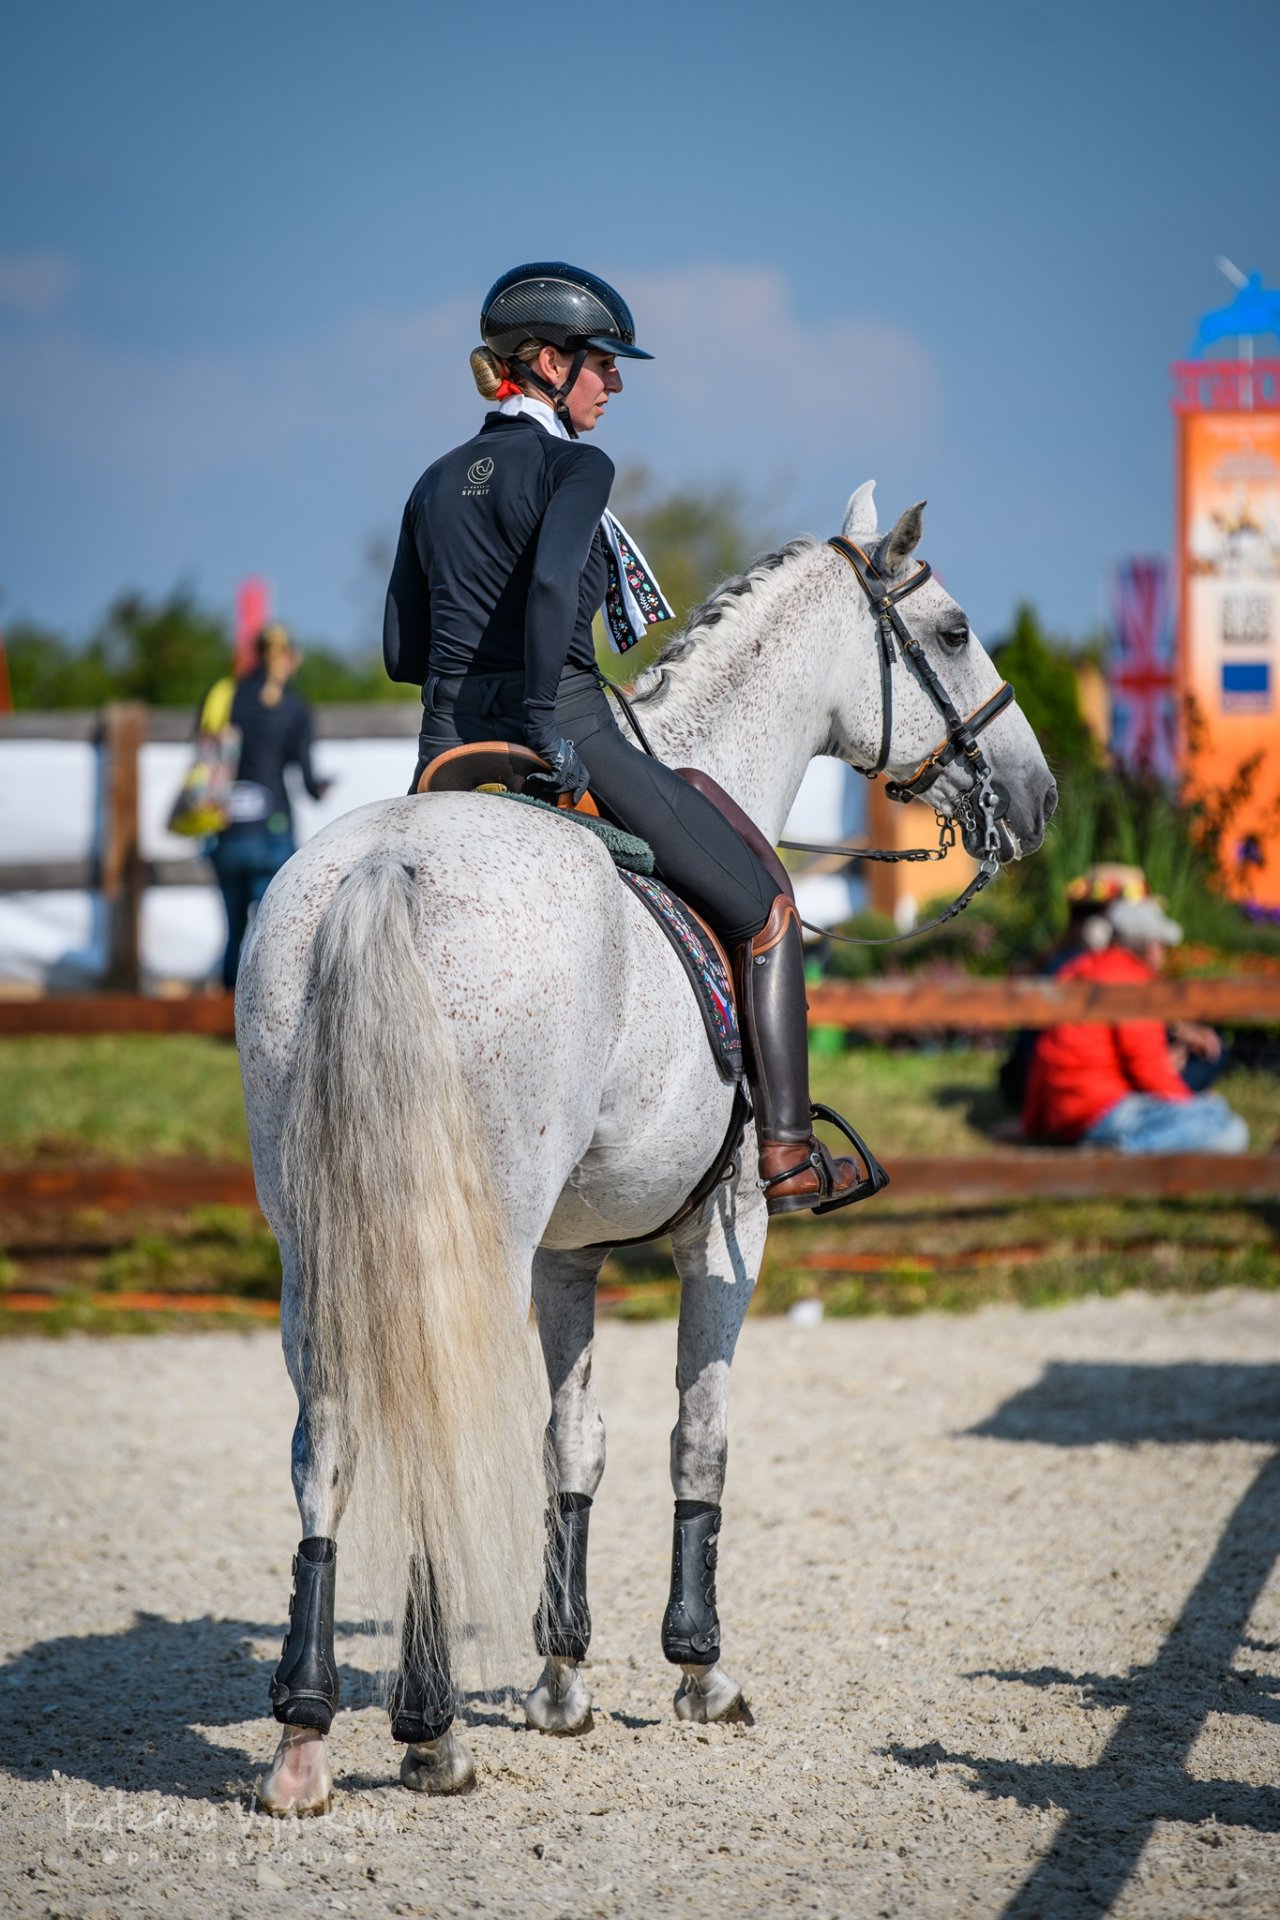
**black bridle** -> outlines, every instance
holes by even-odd
[[[983,835],[977,875],[943,912],[904,933],[874,939],[837,934],[801,921],[810,932],[848,944],[869,945],[892,944],[937,927],[960,913],[999,872],[999,824],[1007,808],[1007,799],[978,744],[978,735],[1016,699],[1013,688],[1006,682],[968,716],[960,716],[920,643],[898,612],[898,604],[933,577],[930,565],[922,560],[905,582],[894,584],[866,552],[840,535],[827,542],[849,565],[864,592],[876,621],[882,720],[880,749],[872,767],[856,769],[874,780],[884,771],[890,754],[893,717],[892,668],[899,655],[928,696],[947,728],[945,737],[906,780],[886,782],[886,796],[903,804],[922,797],[955,759],[963,757],[972,771],[972,785],[958,804],[957,812]],[[942,861],[956,842],[954,821],[937,811],[939,842],[935,848],[880,850],[782,840],[777,843],[783,850],[840,856],[852,860],[889,863]],[[625,694],[601,675],[601,684],[617,697],[644,751],[655,754]]]
[[[882,715],[882,735],[878,758],[868,773],[873,776],[883,771],[889,757],[892,727],[892,673],[896,640],[903,660],[937,709],[948,728],[946,737],[907,780],[887,783],[887,796],[900,802],[920,798],[953,761],[962,754],[973,769],[975,787],[992,784],[990,770],[977,742],[977,735],[1015,699],[1012,687],[1006,682],[965,719],[959,715],[923,649],[898,612],[898,604],[933,577],[930,565],[922,560],[908,580],[897,586],[883,576],[875,562],[853,543],[837,535],[827,542],[851,567],[876,618]]]
[[[934,705],[947,729],[946,736],[906,780],[886,782],[887,797],[903,803],[922,798],[946,769],[963,756],[972,773],[972,785],[956,810],[982,832],[982,850],[975,878],[943,912],[904,933],[877,939],[857,938],[809,926],[810,931],[851,945],[891,944],[939,926],[959,914],[999,871],[999,825],[1008,803],[979,745],[977,736],[1015,700],[1014,689],[1006,682],[968,716],[961,717],[922,647],[898,611],[899,603],[932,578],[932,568],[923,560],[906,580],[895,585],[864,550],[840,535],[826,542],[848,563],[865,594],[876,621],[882,720],[880,749],[872,767],[860,770],[875,780],[888,764],[893,720],[892,668],[899,655]],[[785,850],[843,855],[847,858],[887,863],[943,860],[955,842],[955,824],[938,812],[939,843],[936,848],[880,850],[779,841]]]

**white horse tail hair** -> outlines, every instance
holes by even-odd
[[[420,887],[413,868],[378,854],[360,861],[337,891],[314,937],[307,1007],[297,1048],[282,1146],[283,1197],[299,1248],[307,1386],[330,1402],[347,1446],[358,1452],[356,1503],[375,1565],[374,1617],[401,1619],[409,1566],[429,1567],[435,1605],[409,1609],[416,1660],[446,1651],[456,1675],[465,1643],[492,1678],[495,1658],[527,1644],[538,1587],[547,1486],[543,1438],[548,1402],[488,1165],[491,1149],[460,1066],[452,1032],[418,947]]]

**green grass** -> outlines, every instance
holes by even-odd
[[[832,1315],[969,1309],[992,1300],[1045,1304],[1136,1288],[1192,1293],[1225,1286],[1280,1287],[1280,1209],[1222,1200],[1035,1202],[972,1211],[953,1210],[945,1193],[933,1201],[896,1204],[893,1190],[871,1204],[821,1221],[806,1216],[774,1222],[754,1310],[783,1313],[797,1298],[818,1297]],[[248,1152],[236,1055],[227,1043],[194,1038],[122,1037],[7,1040],[0,1046],[0,1165],[186,1157],[243,1162]],[[248,1324],[240,1303],[278,1298],[279,1264],[273,1240],[254,1214],[207,1207],[179,1217],[80,1218],[17,1228],[0,1260],[0,1331],[143,1330],[168,1324],[164,1313],[94,1304],[89,1295],[218,1293],[227,1299],[227,1315],[200,1316],[191,1326]],[[847,1113],[881,1155],[980,1153],[994,1150],[986,1128],[1004,1112],[995,1087],[999,1050],[968,1047],[899,1050],[857,1045],[834,1054],[814,1049],[813,1094]],[[623,1293],[608,1309],[628,1319],[674,1313],[678,1296],[666,1248],[626,1250],[606,1264],[602,1283]],[[1265,1148],[1280,1134],[1280,1076],[1240,1067],[1227,1076],[1221,1090],[1249,1122],[1254,1147]],[[47,1314],[4,1312],[3,1293],[53,1285],[59,1297]]]
[[[246,1162],[248,1149],[237,1057],[231,1044],[211,1039],[155,1036],[9,1039],[0,1044],[0,1164],[84,1158],[121,1163],[169,1156]],[[852,1046],[834,1056],[815,1048],[812,1064],[813,1096],[846,1112],[880,1153],[977,1153],[991,1146],[984,1129],[1004,1111],[995,1087],[999,1050],[962,1047],[927,1050]],[[1266,1148],[1280,1131],[1280,1076],[1239,1068],[1223,1079],[1222,1092],[1249,1122],[1255,1147]]]
[[[97,1036],[93,1037],[10,1039],[0,1042],[0,1165],[40,1159],[65,1162],[83,1158],[116,1163],[159,1157],[198,1158],[216,1162],[247,1161],[249,1154],[238,1061],[234,1046],[227,1041],[185,1036]]]

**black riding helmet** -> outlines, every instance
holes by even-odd
[[[482,341],[499,357],[511,356],[528,340],[544,341],[574,355],[568,375],[557,389],[526,365],[522,373],[549,396],[570,432],[574,433],[564,403],[579,374],[588,351],[594,349],[626,358],[650,359],[654,356],[636,345],[634,323],[629,307],[617,290],[597,276],[559,261],[520,265],[501,276],[486,294],[481,313]]]

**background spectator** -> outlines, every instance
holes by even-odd
[[[320,799],[333,783],[315,779],[311,762],[311,718],[308,706],[287,684],[302,660],[285,627],[274,623],[263,630],[257,641],[258,666],[237,686],[230,717],[241,738],[239,761],[231,802],[231,824],[210,842],[210,855],[227,913],[228,937],[222,968],[223,987],[234,989],[242,944],[252,910],[263,897],[271,879],[295,850],[291,804],[284,773],[288,767],[296,767],[311,798]]]
[[[1042,1031],[1032,1057],[1022,1115],[1025,1135],[1109,1147],[1128,1153],[1239,1152],[1248,1146],[1246,1123],[1215,1093],[1192,1093],[1179,1073],[1179,1061],[1161,1021],[1136,1019],[1111,1026],[1086,1022],[1060,1024]],[[1182,932],[1154,898],[1116,898],[1082,927],[1082,949],[1058,969],[1058,978],[1139,985],[1156,980],[1168,948],[1181,942]]]

